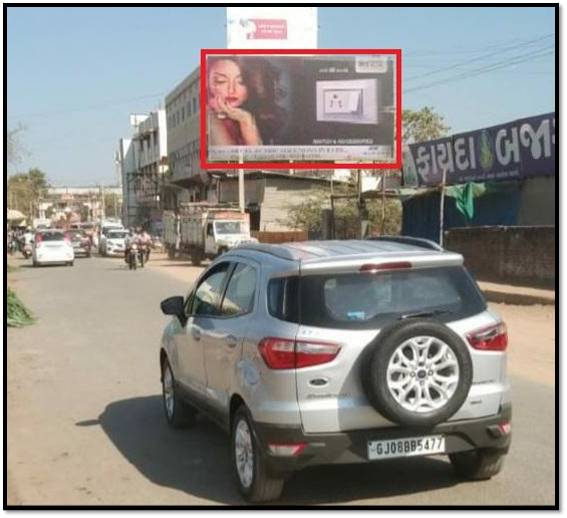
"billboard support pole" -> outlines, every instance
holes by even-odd
[[[244,169],[240,168],[238,170],[238,184],[239,200],[239,204],[240,212],[243,213],[245,212],[245,200],[244,177]],[[241,148],[239,151],[239,164],[243,164],[243,152]]]
[[[443,168],[442,182],[441,186],[440,203],[440,211],[439,234],[439,245],[443,248],[443,243],[444,221],[444,205],[445,191],[446,177],[447,169]]]
[[[385,226],[385,216],[386,218],[385,206],[386,198],[385,193],[386,195],[385,186],[385,171],[383,168],[381,176],[381,182],[382,206],[382,210],[381,227],[380,234],[384,236]]]

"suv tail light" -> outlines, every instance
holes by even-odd
[[[502,351],[506,350],[508,343],[507,330],[506,326],[502,321],[500,323],[479,329],[467,334],[467,339],[472,347],[479,350],[498,351]]]
[[[286,369],[300,368],[323,364],[332,361],[338,354],[340,350],[340,346],[335,343],[284,339],[285,338],[267,337],[260,342],[258,347],[263,358],[269,368],[277,370]]]

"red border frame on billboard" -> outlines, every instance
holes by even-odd
[[[402,163],[402,99],[401,82],[402,78],[401,65],[402,53],[401,49],[201,49],[200,98],[200,166],[204,170],[264,169],[391,169],[401,169]],[[270,54],[274,55],[319,54],[329,55],[336,54],[347,54],[351,55],[364,54],[391,54],[396,56],[396,69],[395,73],[396,89],[396,119],[395,124],[397,139],[395,145],[395,161],[391,163],[343,163],[295,162],[291,163],[271,162],[214,163],[207,162],[206,121],[206,107],[207,103],[206,84],[206,55],[249,54],[253,55]]]

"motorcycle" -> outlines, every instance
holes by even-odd
[[[136,244],[132,244],[129,249],[128,251],[127,262],[130,270],[136,270],[138,265],[139,256],[138,245]]]
[[[139,246],[140,260],[141,267],[144,267],[144,264],[148,261],[149,261],[150,252],[150,248],[149,244],[145,243],[141,243]]]
[[[25,259],[27,259],[31,257],[32,255],[32,245],[30,244],[24,244],[22,249],[22,253]]]

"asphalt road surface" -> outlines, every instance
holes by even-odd
[[[33,327],[8,329],[7,352],[7,423],[8,505],[244,505],[231,478],[227,435],[202,418],[192,430],[174,431],[168,428],[162,413],[158,364],[158,344],[166,317],[159,311],[159,302],[167,296],[186,293],[200,269],[173,262],[152,261],[146,269],[129,272],[121,259],[76,259],[74,267],[32,268],[28,261],[14,259],[20,270],[9,275],[10,282],[39,319]],[[286,485],[280,505],[554,505],[555,501],[555,470],[554,307],[535,306],[524,307],[499,305],[510,330],[510,369],[513,392],[513,442],[502,473],[489,481],[470,483],[455,479],[448,461],[441,457],[388,461],[364,465],[310,468],[296,474]]]

